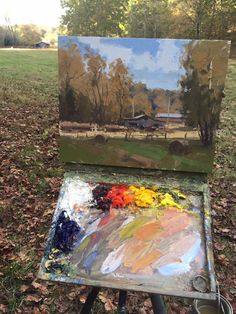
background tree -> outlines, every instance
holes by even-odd
[[[4,47],[5,46],[4,41],[5,40],[6,28],[1,26],[0,27],[0,47]]]
[[[182,37],[187,37],[199,39],[201,38],[212,39],[216,38],[221,39],[227,38],[229,36],[229,32],[234,28],[236,21],[236,5],[235,0],[179,0],[181,1],[174,0],[173,7],[177,13],[175,16],[178,22],[180,17],[182,18],[182,22],[184,22],[185,26],[181,24],[183,27],[179,32]],[[174,23],[175,25],[178,23]]]
[[[40,41],[41,41],[44,36],[46,32],[46,30],[41,29],[35,25],[31,24],[27,24],[25,25],[21,25],[17,27],[17,29],[19,45],[24,46],[31,46]]]
[[[126,20],[126,15],[128,0],[61,0],[62,7],[65,9],[65,13],[62,17],[62,24],[67,27],[68,34],[73,34],[89,36],[97,36],[95,35],[104,36],[113,36],[117,35],[119,36],[124,35],[124,32]]]
[[[10,18],[11,17],[6,16],[5,19],[6,24],[5,29],[6,29],[4,41],[4,45],[5,47],[12,46],[16,46],[18,42],[16,27],[17,29],[17,26],[12,24]]]
[[[65,13],[62,17],[61,29],[66,30],[69,35],[109,36],[153,37],[168,38],[183,38],[230,39],[233,41],[232,46],[236,46],[236,5],[235,0],[96,0],[92,1],[86,0],[61,0],[62,5],[65,9]]]
[[[153,38],[162,37],[168,37],[169,30],[170,24],[171,13],[169,4],[168,0],[142,0],[138,1],[136,0],[132,0],[130,6],[128,13],[128,35],[132,37],[155,37]]]

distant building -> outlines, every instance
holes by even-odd
[[[124,125],[128,128],[136,128],[140,129],[151,128],[158,128],[159,126],[159,124],[157,120],[152,118],[145,114],[141,114],[132,118],[124,118]]]
[[[164,123],[183,123],[184,119],[182,114],[180,113],[157,113],[156,118],[157,121]]]
[[[34,48],[50,48],[50,43],[42,41],[37,43],[34,45]]]

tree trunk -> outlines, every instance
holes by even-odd
[[[200,123],[199,122],[200,132],[200,137],[201,141],[204,146],[208,146],[212,145],[213,139],[213,131],[214,129],[212,125],[207,124],[207,122],[202,123],[204,124]]]

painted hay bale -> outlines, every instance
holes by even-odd
[[[98,135],[96,135],[94,139],[96,143],[106,143],[108,140],[106,137],[100,134]]]
[[[180,155],[187,154],[189,151],[189,142],[186,140],[173,140],[169,145],[169,153],[175,155]]]

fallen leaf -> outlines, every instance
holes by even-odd
[[[1,304],[0,305],[0,313],[7,313],[8,309],[7,305]]]
[[[25,301],[39,303],[42,299],[42,297],[35,295],[28,295],[25,299]]]
[[[111,300],[107,298],[105,305],[106,306],[104,306],[106,311],[113,311],[116,307],[111,301]]]
[[[25,292],[25,291],[29,290],[30,287],[26,285],[21,285],[20,290],[21,292]]]

